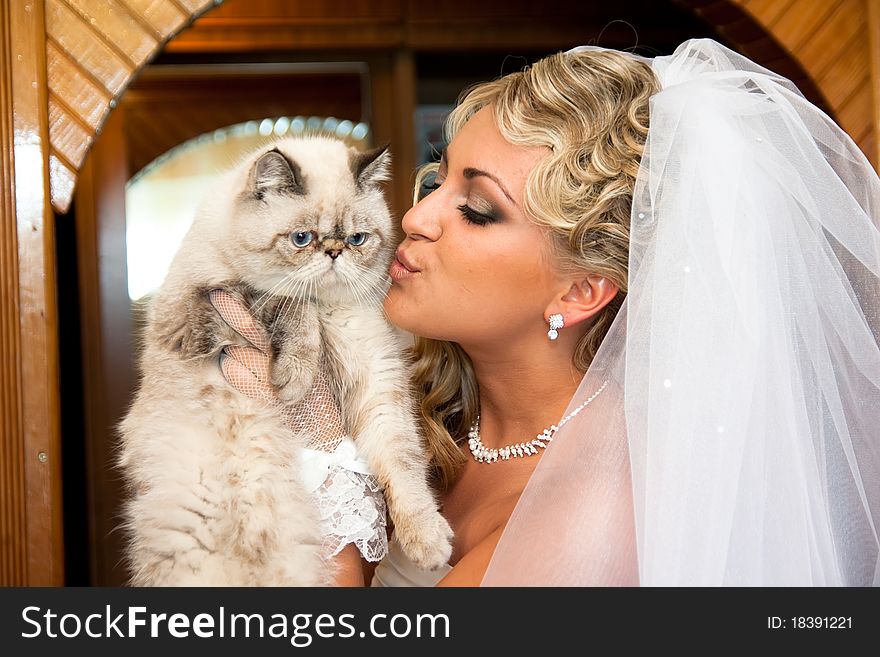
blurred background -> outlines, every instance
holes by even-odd
[[[139,301],[158,285],[188,225],[205,181],[258,144],[274,137],[319,132],[335,134],[360,148],[390,142],[395,172],[385,194],[398,220],[411,204],[413,172],[442,146],[442,121],[461,91],[472,83],[515,71],[547,54],[585,43],[650,55],[667,54],[688,37],[712,37],[796,82],[803,93],[845,127],[876,166],[876,71],[872,70],[867,22],[874,0],[620,0],[616,2],[507,0],[418,2],[414,0],[227,0],[217,7],[204,0],[45,0],[53,204],[55,209],[60,385],[61,510],[64,583],[75,585],[114,585],[124,583],[118,522],[121,482],[111,466],[115,425],[124,413],[135,383]]]

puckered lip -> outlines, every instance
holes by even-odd
[[[406,255],[404,251],[399,247],[396,252],[396,258],[398,261],[404,268],[413,273],[421,272],[421,269],[413,263]]]

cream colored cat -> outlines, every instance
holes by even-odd
[[[383,148],[363,154],[331,138],[286,139],[267,147],[221,178],[202,204],[161,288],[150,303],[142,363],[142,382],[130,412],[122,423],[118,462],[133,494],[125,507],[125,525],[130,535],[129,564],[134,585],[324,585],[331,580],[315,505],[298,477],[299,450],[309,439],[286,428],[274,410],[233,390],[221,374],[217,358],[224,345],[245,343],[216,313],[206,295],[213,288],[230,289],[268,329],[273,345],[272,381],[284,401],[300,400],[310,388],[319,362],[323,361],[348,431],[382,484],[397,538],[409,556],[426,569],[446,564],[451,550],[449,525],[439,513],[427,480],[428,458],[417,425],[402,348],[380,309],[394,240],[390,215],[378,185],[386,176],[388,155]]]

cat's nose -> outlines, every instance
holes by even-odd
[[[333,236],[327,236],[322,241],[322,246],[327,254],[334,260],[340,255],[345,245],[343,241],[337,237]]]

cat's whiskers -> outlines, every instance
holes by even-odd
[[[369,296],[369,291],[362,282],[357,279],[353,278],[347,282],[348,286],[359,305],[364,305]]]
[[[258,297],[252,307],[254,312],[258,312],[274,297],[280,296],[286,298],[297,297],[300,289],[308,276],[307,270],[304,277],[303,269],[299,269],[285,274],[272,288]],[[296,301],[301,301],[297,298]]]
[[[286,322],[287,317],[290,310],[297,312],[302,301],[299,295],[301,289],[307,282],[306,278],[290,276],[288,283],[285,287],[282,295],[283,301],[270,335],[270,341],[274,338],[275,328],[279,323]]]
[[[278,320],[285,323],[288,316],[298,314],[304,304],[314,300],[317,290],[317,281],[314,272],[319,265],[310,263],[295,272],[295,278],[283,291],[284,300],[278,314]]]
[[[364,268],[353,262],[345,262],[344,266],[340,266],[340,270],[339,275],[346,287],[350,289],[354,293],[356,298],[360,301],[360,297],[357,293],[356,287],[359,287],[357,278],[357,273],[364,271]]]
[[[368,305],[374,299],[381,288],[381,279],[374,276],[375,272],[369,267],[355,263],[350,263],[350,266],[358,273],[364,274],[364,276],[352,276],[346,278],[346,282],[357,300],[359,304]],[[376,281],[373,283],[368,281]]]
[[[297,272],[290,272],[286,274],[274,285],[270,289],[259,296],[252,305],[252,312],[256,313],[260,312],[269,300],[274,296],[276,296],[279,289],[288,285],[291,280],[296,276]]]
[[[284,299],[277,316],[276,324],[282,323],[286,323],[289,316],[298,314],[301,308],[312,296],[312,289],[314,282],[314,278],[299,276],[292,284],[289,288],[285,289]],[[303,288],[305,288],[305,294],[302,294]],[[272,334],[274,337],[274,326]],[[302,274],[301,269],[298,273]]]

